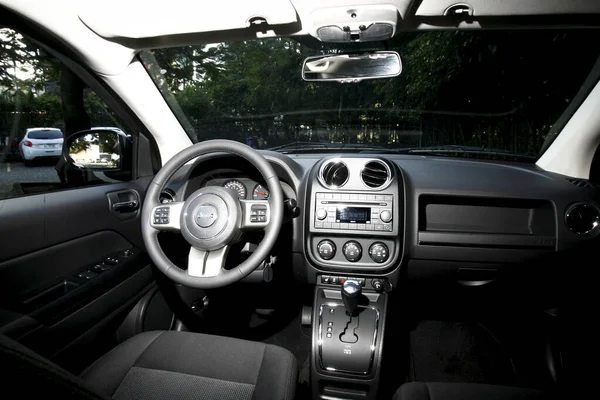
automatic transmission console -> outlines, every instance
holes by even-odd
[[[347,280],[341,287],[343,304],[332,302],[322,304],[319,311],[319,355],[322,368],[326,370],[361,375],[368,375],[371,371],[380,317],[379,309],[369,305],[368,298],[362,295],[360,281]]]

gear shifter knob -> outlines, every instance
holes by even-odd
[[[353,280],[346,280],[343,284],[341,290],[342,294],[342,298],[348,315],[353,316],[357,308],[362,290],[361,283]]]

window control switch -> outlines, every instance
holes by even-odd
[[[80,273],[76,275],[79,278],[89,280],[97,276],[97,273],[89,270]]]

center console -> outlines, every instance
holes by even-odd
[[[311,361],[311,377],[314,399],[376,399],[378,387],[388,294],[394,287],[402,257],[404,237],[404,186],[401,171],[393,164],[383,159],[359,157],[328,158],[315,167],[309,180],[307,195],[305,233],[305,254],[311,266],[308,276],[316,285],[311,321],[313,334]]]

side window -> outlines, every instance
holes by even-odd
[[[120,119],[93,90],[88,87],[64,65],[39,46],[14,30],[0,26],[0,200],[4,199],[92,185],[131,180],[133,138]],[[100,129],[105,133],[86,137],[92,138],[103,137],[112,142],[109,150],[106,144],[100,146],[80,140],[69,148],[69,137],[75,133],[90,129]],[[82,167],[86,164],[93,164],[93,168]]]

